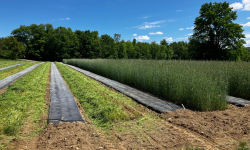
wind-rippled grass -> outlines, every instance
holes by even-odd
[[[159,97],[179,104],[183,104],[187,107],[202,111],[211,110],[224,110],[227,106],[227,95],[250,99],[250,67],[248,62],[233,62],[211,61],[187,61],[171,60],[167,61],[163,60],[118,60],[96,59],[69,59],[64,61],[64,63],[70,64],[106,77],[121,82],[150,93]]]

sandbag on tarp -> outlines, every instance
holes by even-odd
[[[245,104],[250,104],[250,101],[248,100],[246,100],[244,99],[231,96],[226,97],[228,98],[228,103],[231,104],[241,107],[245,107],[247,105]]]

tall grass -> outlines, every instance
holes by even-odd
[[[73,65],[123,83],[148,92],[161,98],[169,100],[178,104],[183,104],[191,108],[202,111],[209,110],[224,110],[227,106],[227,95],[230,95],[247,99],[250,99],[250,67],[248,62],[233,62],[211,61],[186,61],[172,60],[168,61],[162,60],[118,60],[96,59],[69,59],[67,60],[63,60],[65,63]]]

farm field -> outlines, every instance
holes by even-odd
[[[246,142],[246,146],[250,146],[250,114],[250,106],[239,107],[225,103],[222,110],[214,110],[214,106],[209,109],[201,109],[205,111],[196,111],[188,109],[158,113],[140,104],[123,94],[63,64],[56,62],[56,66],[74,97],[76,103],[85,123],[71,123],[47,124],[49,112],[50,96],[50,83],[51,85],[50,71],[51,63],[47,62],[42,64],[9,86],[5,90],[0,96],[0,117],[3,118],[0,122],[0,148],[15,149],[178,149],[191,149],[195,148],[204,149],[238,149],[239,145]],[[205,79],[211,79],[211,74],[207,73]],[[151,95],[162,97],[152,92]],[[226,92],[225,96],[229,95]],[[188,108],[190,106],[185,104]]]
[[[250,99],[250,66],[248,62],[233,62],[211,61],[181,61],[173,60],[169,61],[149,60],[117,60],[95,59],[70,59],[68,60],[64,60],[65,63],[76,66],[81,68],[103,76],[134,87],[172,102],[186,106],[195,110],[203,111],[210,110],[224,110],[227,106],[227,95],[233,96],[241,98]]]

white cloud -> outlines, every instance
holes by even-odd
[[[154,25],[159,24],[165,22],[165,20],[160,20],[162,21],[149,22],[144,22],[144,24],[149,25],[147,24]]]
[[[193,36],[193,33],[189,33],[191,34],[187,34],[191,36],[192,34]]]
[[[71,19],[67,17],[65,18],[61,18],[58,20],[69,20]]]
[[[250,11],[250,0],[242,0],[242,2],[244,5],[243,11],[244,10]]]
[[[245,47],[250,47],[250,40],[249,40],[245,42],[247,43],[243,45],[247,46]]]
[[[138,36],[134,38],[139,41],[148,40],[151,38],[146,35],[144,36]]]
[[[184,28],[180,28],[179,30],[184,30]]]
[[[246,18],[249,19],[250,19],[250,17]]]
[[[137,29],[146,29],[150,28],[161,27],[158,25],[143,25],[145,26],[141,26]]]
[[[137,34],[133,34],[133,36],[137,36]]]
[[[164,33],[159,31],[157,32],[151,32],[148,34],[155,35],[162,35]]]
[[[187,37],[181,37],[176,39],[175,40],[175,41],[182,40],[187,40],[189,38]]]
[[[250,28],[250,22],[245,23],[247,24],[240,24],[244,27],[245,27],[249,26]]]
[[[157,24],[159,24],[167,21],[163,20],[160,20],[162,21],[148,22],[144,22],[143,25],[140,25],[132,27],[131,28],[145,29],[152,28],[160,27],[161,26]]]
[[[180,12],[184,10],[176,10],[176,12]]]
[[[243,4],[242,4],[238,2],[232,4],[229,6],[233,8],[233,10],[238,9],[239,9],[243,8]]]
[[[188,27],[185,29],[194,29],[194,27]]]
[[[250,34],[245,34],[246,39],[247,38],[250,38]]]
[[[163,39],[167,39],[165,40],[170,42],[173,41],[172,37],[166,37]]]
[[[236,2],[230,5],[230,7],[234,8],[233,9],[233,10],[238,9],[247,10],[245,11],[250,11],[250,0],[242,0],[242,3],[238,2]]]

